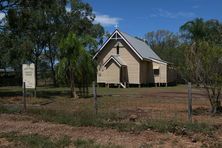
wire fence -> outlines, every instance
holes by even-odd
[[[121,120],[131,120],[131,118],[135,118],[136,121],[155,120],[175,120],[183,122],[188,121],[187,106],[187,102],[188,95],[186,86],[175,86],[173,87],[153,87],[131,88],[117,88],[97,87],[97,96],[98,114],[108,114],[106,115],[114,114]],[[37,88],[37,98],[34,98],[31,90],[28,94],[27,99],[27,108],[31,108],[34,106],[46,110],[61,110],[61,111],[74,113],[75,112],[83,112],[94,113],[94,107],[93,90],[90,86],[89,90],[88,97],[81,97],[74,99],[69,97],[69,93],[70,89],[65,87],[59,88],[44,87],[40,88]],[[194,110],[193,114],[196,114],[195,119],[193,119],[198,121],[203,120],[208,121],[208,117],[203,115],[208,112],[209,104],[206,95],[203,90],[195,89],[193,91],[193,103],[192,105]],[[18,105],[22,106],[22,89],[17,87],[13,88],[9,87],[10,88],[0,88],[0,103],[5,104]],[[78,88],[75,89],[79,92]]]

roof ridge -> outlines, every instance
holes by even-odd
[[[117,30],[121,33],[122,33],[126,34],[135,39],[139,41],[144,43],[149,46],[150,45],[146,44],[147,43],[143,41],[138,39],[139,37],[138,38],[135,36],[128,34],[130,33],[123,32],[119,30]]]
[[[161,59],[157,54],[150,46],[150,45],[143,41],[139,39],[138,38],[131,35],[127,33],[119,31],[119,33],[121,33],[132,45],[138,52],[141,56],[142,55],[143,58],[155,58],[161,60]],[[135,42],[132,41],[134,40]]]

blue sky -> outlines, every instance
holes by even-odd
[[[93,7],[93,10],[97,16],[95,21],[100,23],[104,26],[107,31],[111,32],[115,29],[114,25],[118,24],[120,30],[136,36],[143,37],[146,32],[153,31],[160,29],[166,29],[175,32],[179,32],[179,27],[187,21],[199,17],[206,19],[217,19],[222,21],[222,0],[82,0],[88,3]]]

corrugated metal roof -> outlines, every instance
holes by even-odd
[[[124,37],[134,48],[138,53],[141,56],[146,59],[154,59],[162,61],[160,57],[151,49],[149,45],[148,45],[144,42],[126,33],[119,31]]]

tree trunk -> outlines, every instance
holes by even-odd
[[[82,89],[82,97],[85,97],[85,91],[84,78],[84,73],[82,71],[82,81],[81,79],[82,83],[81,81]]]
[[[54,65],[51,61],[51,69],[53,81],[53,86],[56,87],[57,86],[56,77],[54,66]]]
[[[52,50],[50,42],[49,43],[49,48],[48,46],[49,50],[50,54],[49,52],[50,56],[49,54],[50,64],[51,70],[53,82],[53,86],[56,87],[57,83],[56,80],[56,76],[54,67],[54,63],[53,59]]]
[[[221,88],[213,88],[205,87],[207,91],[209,100],[211,105],[211,112],[214,114],[222,112],[221,99],[220,101],[221,93]]]
[[[75,89],[75,84],[74,80],[75,82],[74,75],[74,71],[72,70],[70,70],[70,77],[71,83],[70,81],[71,87],[70,85],[71,91],[71,98],[75,98],[76,100],[77,97]]]
[[[73,80],[72,71],[70,69],[69,73],[70,71],[70,90],[71,88],[70,93],[70,97],[73,98],[74,97],[73,93],[74,89],[73,85],[74,87]]]
[[[37,69],[38,65],[38,57],[35,57],[35,76],[36,88],[38,85],[37,73],[38,67]]]
[[[214,114],[218,113],[222,111],[221,102],[222,101],[217,100],[219,101],[215,101],[213,106],[212,107],[212,113]]]
[[[88,80],[86,76],[86,94],[87,98],[89,94],[88,84]]]

